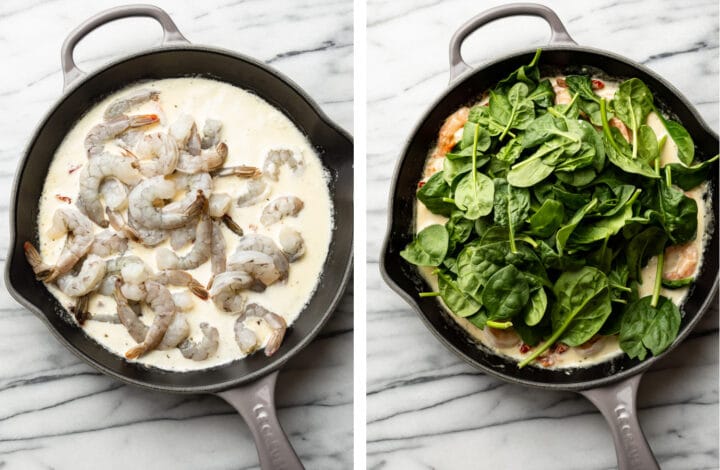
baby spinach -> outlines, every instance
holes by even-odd
[[[482,305],[476,300],[470,296],[465,294],[458,286],[456,282],[447,274],[438,273],[438,288],[443,301],[454,314],[460,317],[468,317],[478,312]]]
[[[647,296],[636,301],[629,305],[622,318],[621,326],[619,334],[620,348],[631,358],[645,359],[649,349],[655,357],[667,349],[677,337],[681,321],[681,315],[677,306],[670,300],[661,296],[658,303],[654,309],[651,304],[651,297]]]
[[[553,166],[547,165],[539,158],[527,159],[511,168],[507,175],[507,182],[516,187],[525,188],[533,186],[547,178],[553,171]]]
[[[627,127],[636,132],[640,125],[644,123],[649,113],[654,109],[652,93],[642,81],[636,78],[632,78],[621,83],[617,91],[613,100],[613,107],[616,115]]]
[[[553,199],[546,199],[536,213],[531,216],[528,221],[530,226],[530,232],[533,234],[543,238],[549,237],[559,228],[563,221],[565,213],[563,204]]]
[[[685,278],[672,280],[664,278],[661,280],[662,286],[672,289],[677,289],[685,287],[691,285],[695,278],[693,277],[687,277]]]
[[[640,159],[649,164],[657,158],[659,157],[659,150],[657,137],[652,128],[646,124],[642,124],[639,128],[638,133],[638,155]]]
[[[423,203],[431,212],[440,215],[449,216],[453,209],[454,205],[444,200],[452,197],[452,190],[443,177],[442,171],[432,175],[418,191],[416,195],[419,201]]]
[[[530,301],[525,308],[524,319],[526,325],[531,326],[537,325],[543,318],[547,309],[547,295],[542,287],[533,293],[530,297]]]
[[[454,252],[456,247],[466,242],[472,233],[474,226],[474,222],[465,218],[463,212],[456,210],[454,210],[445,226],[449,236],[449,248],[448,253]]]
[[[449,237],[447,231],[443,225],[431,225],[420,231],[414,241],[409,244],[400,254],[404,259],[413,264],[421,266],[439,266],[443,261],[448,250]]]
[[[668,185],[663,178],[660,182],[660,186],[657,199],[656,212],[654,212],[658,217],[670,239],[674,244],[681,244],[693,240],[697,232],[697,202],[680,191]]]
[[[651,226],[638,234],[628,243],[626,250],[627,263],[629,270],[629,274],[630,278],[641,281],[641,270],[647,263],[650,258],[662,252],[667,242],[667,236],[661,228],[655,226]]]
[[[493,208],[494,187],[491,179],[484,174],[471,171],[462,177],[455,190],[455,205],[464,212],[467,219],[474,220],[491,212]]]
[[[594,208],[597,203],[597,199],[592,199],[589,203],[577,211],[573,216],[568,223],[559,228],[556,234],[556,244],[558,251],[561,256],[563,255],[563,250],[569,238],[582,220],[587,214],[590,211]]]
[[[664,170],[667,177],[667,172],[671,170],[672,180],[673,183],[685,191],[688,191],[708,180],[710,168],[712,164],[718,161],[720,154],[715,156],[694,166],[687,167],[682,164],[672,163],[664,166]]]
[[[517,251],[515,245],[515,228],[524,222],[529,213],[530,207],[530,198],[529,191],[524,188],[514,188],[504,179],[497,178],[493,180],[494,188],[494,220],[497,225],[508,228],[510,248],[513,252]]]
[[[482,293],[482,303],[488,312],[488,320],[499,321],[509,320],[520,312],[524,308],[528,301],[529,297],[529,286],[523,274],[513,265],[508,265],[495,272],[489,279]]]

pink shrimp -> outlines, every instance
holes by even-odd
[[[462,107],[447,118],[440,129],[438,137],[437,145],[432,158],[437,158],[444,157],[457,143],[456,134],[458,130],[462,129],[468,120],[469,112],[469,107]]]
[[[674,245],[666,248],[663,269],[663,278],[670,280],[678,280],[690,277],[694,275],[698,264],[699,256],[697,248],[693,241],[682,245]]]

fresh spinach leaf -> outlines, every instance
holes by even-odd
[[[523,161],[511,168],[507,175],[507,181],[513,186],[521,188],[527,188],[533,186],[547,178],[553,171],[553,166],[547,165],[538,157],[533,159],[527,159]]]
[[[669,170],[672,176],[672,182],[683,190],[688,191],[709,180],[709,173],[711,165],[718,161],[720,154],[715,156],[694,166],[688,167],[681,164],[674,163],[665,165],[664,169],[666,177]]]
[[[481,305],[477,300],[470,296],[465,294],[458,286],[456,282],[449,276],[442,273],[438,273],[438,286],[440,294],[444,302],[453,313],[460,317],[468,317],[480,311]]]
[[[488,319],[496,321],[502,321],[509,320],[520,312],[525,306],[529,299],[529,286],[523,274],[513,265],[508,265],[495,272],[489,279],[482,293],[482,303],[488,312]]]
[[[624,124],[633,131],[637,131],[641,124],[644,124],[648,114],[654,109],[652,94],[645,84],[640,80],[636,78],[632,78],[621,83],[617,91],[613,100],[613,106],[616,116],[623,121]]]
[[[443,177],[443,171],[433,174],[423,186],[417,192],[417,199],[424,204],[430,212],[448,217],[454,208],[454,205],[445,201],[444,198],[451,198],[452,194],[451,188],[445,181]]]
[[[587,214],[589,212],[594,208],[597,203],[597,199],[592,199],[589,203],[577,211],[568,222],[568,223],[560,227],[556,234],[556,245],[559,253],[562,257],[564,248],[569,238],[580,223]]]
[[[492,180],[482,173],[472,171],[463,176],[460,180],[455,191],[455,204],[457,208],[464,212],[467,219],[474,220],[491,212],[493,208],[494,186]]]
[[[661,228],[655,226],[651,226],[636,235],[628,244],[626,250],[627,263],[629,270],[629,277],[641,282],[641,271],[651,257],[661,253],[664,249],[667,240],[667,236]]]
[[[651,127],[643,123],[639,128],[638,133],[638,155],[640,159],[649,164],[659,157],[659,150],[657,136]]]
[[[668,186],[664,178],[660,183],[657,201],[656,212],[670,240],[675,244],[681,244],[692,240],[696,237],[697,231],[697,202],[672,186]]]
[[[542,287],[531,294],[529,304],[525,307],[524,320],[526,325],[531,326],[537,325],[543,318],[547,309],[548,302],[546,293]]]
[[[644,361],[648,349],[656,356],[662,353],[670,346],[677,336],[681,321],[681,315],[676,305],[670,300],[661,296],[658,303],[654,309],[651,304],[651,295],[640,299],[628,306],[622,319],[619,337],[620,346],[630,358],[637,358]]]
[[[662,286],[672,289],[677,289],[689,286],[696,279],[693,277],[687,277],[685,278],[673,280],[662,278]]]
[[[449,246],[448,253],[451,253],[455,251],[456,247],[466,242],[473,231],[474,226],[474,222],[465,218],[463,212],[456,210],[454,210],[445,225],[447,231],[449,236]]]
[[[516,252],[514,236],[515,229],[521,225],[528,216],[530,208],[530,195],[528,190],[524,188],[515,188],[510,185],[503,179],[497,178],[493,180],[494,188],[494,220],[496,224],[502,227],[507,227],[509,232],[511,250]]]
[[[413,264],[421,266],[439,266],[443,261],[446,255],[448,248],[449,238],[448,233],[444,226],[440,225],[430,225],[418,233],[416,237],[400,254],[404,259]]]
[[[530,226],[530,233],[543,238],[550,237],[560,226],[564,219],[565,213],[563,204],[553,199],[546,199],[536,213],[531,216],[528,221]]]
[[[679,123],[671,120],[667,120],[659,113],[658,113],[670,137],[677,147],[678,157],[685,166],[687,167],[691,166],[694,158],[695,150],[693,139],[685,128]]]

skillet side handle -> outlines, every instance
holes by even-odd
[[[605,387],[579,392],[598,408],[610,426],[615,448],[619,470],[631,470],[636,469],[651,470],[660,468],[643,433],[637,417],[636,397],[639,383],[643,374],[639,374],[623,381]]]
[[[278,372],[276,371],[248,385],[218,393],[217,395],[226,401],[238,411],[248,425],[255,441],[260,464],[262,470],[303,470],[304,468],[283,430],[277,418],[274,397],[275,386]]]
[[[449,48],[450,74],[449,83],[453,82],[462,74],[472,69],[463,59],[461,53],[461,45],[469,35],[486,24],[499,19],[516,16],[536,16],[545,20],[551,28],[551,35],[549,44],[576,44],[560,19],[554,11],[543,5],[531,3],[515,3],[500,6],[487,10],[472,18],[460,27],[451,38]]]
[[[137,4],[139,5],[126,5],[113,8],[103,11],[88,19],[71,32],[65,40],[61,48],[61,60],[64,83],[63,89],[66,90],[73,82],[87,74],[76,66],[73,56],[74,50],[78,42],[91,32],[104,24],[120,19],[134,17],[148,17],[156,20],[161,25],[163,32],[162,46],[174,43],[184,43],[189,44],[188,40],[182,35],[168,13],[161,9],[152,5]]]

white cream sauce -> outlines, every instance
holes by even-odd
[[[560,354],[552,354],[552,363],[548,363],[547,368],[565,369],[590,366],[610,359],[623,353],[619,346],[617,335],[602,337],[590,351],[584,351],[580,348],[571,348]],[[698,262],[691,276],[695,276],[699,271],[702,263],[703,248],[707,239],[706,226],[711,217],[711,204],[706,199],[707,183],[685,193],[697,202],[698,210],[698,236],[689,245],[698,252]],[[439,296],[438,300],[460,326],[467,331],[473,340],[499,354],[508,356],[520,362],[529,352],[524,353],[520,351],[519,344],[511,347],[497,347],[488,333],[477,327],[466,319],[452,314]],[[661,154],[661,165],[680,162],[677,153],[677,146],[667,132],[658,116],[653,111],[648,117],[647,122],[660,140],[664,136],[668,136]],[[416,204],[416,233],[430,225],[446,223],[448,219],[443,216],[431,213],[419,199]],[[652,257],[642,271],[641,275],[642,283],[639,288],[640,298],[652,294],[656,273],[657,257]],[[671,299],[676,305],[681,306],[689,291],[689,286],[678,289],[661,288],[661,295]],[[424,182],[443,168],[443,158],[429,158],[424,169]],[[595,91],[598,96],[611,100],[619,86],[618,82],[603,80],[605,87]],[[434,268],[419,267],[421,273],[434,292],[438,290],[437,276],[431,274]],[[456,132],[456,141],[462,139],[462,128]],[[554,87],[558,77],[549,77]],[[489,101],[486,96],[479,104],[484,104]]]
[[[137,89],[150,88],[160,91],[160,102],[150,102],[132,110],[131,114],[156,113],[162,126],[168,126],[184,113],[193,115],[200,131],[206,119],[216,119],[224,123],[220,138],[228,145],[228,157],[224,166],[249,165],[261,168],[268,150],[275,148],[290,148],[302,152],[306,170],[300,175],[293,174],[283,165],[277,182],[267,180],[271,190],[266,199],[251,207],[240,208],[233,202],[230,216],[248,233],[254,232],[267,235],[277,241],[280,228],[290,226],[300,233],[306,245],[305,255],[290,265],[288,281],[272,284],[263,293],[247,292],[248,303],[255,302],[284,317],[288,325],[292,324],[312,295],[318,283],[328,251],[333,223],[333,211],[328,186],[328,176],[309,141],[284,114],[257,96],[227,83],[201,78],[178,78],[135,84],[111,95],[92,108],[70,131],[55,154],[44,185],[38,221],[41,254],[46,261],[53,262],[59,254],[66,239],[52,240],[46,235],[56,208],[68,206],[55,195],[71,197],[73,205],[77,200],[80,169],[69,172],[85,164],[87,159],[83,141],[91,127],[102,121],[102,113],[110,102]],[[193,296],[194,308],[185,314],[191,329],[191,338],[197,341],[203,337],[198,325],[205,321],[219,330],[220,340],[217,352],[205,361],[194,361],[184,358],[178,349],[150,352],[136,360],[143,364],[169,370],[182,371],[206,368],[240,359],[244,356],[235,342],[233,328],[237,315],[229,315],[216,308],[211,300],[204,301]],[[135,344],[123,325],[90,320],[82,327],[86,333],[110,351],[121,356]],[[283,195],[295,195],[304,201],[304,207],[296,217],[287,217],[267,228],[258,221],[266,202]],[[236,198],[247,181],[235,176],[214,179],[214,192],[225,192]],[[139,256],[156,272],[155,250],[130,241],[127,253]],[[93,313],[115,313],[115,301],[110,297],[94,295],[88,310]],[[189,272],[204,285],[210,277],[210,261]],[[235,251],[238,237],[223,225],[227,256]],[[248,326],[254,330],[265,345],[269,331],[263,322],[248,321]],[[67,309],[74,304],[74,300],[60,292],[54,284],[47,287]],[[153,318],[153,312],[144,306],[143,321],[149,325]],[[151,125],[147,132],[166,131]],[[183,254],[191,249],[189,245],[178,253]],[[172,292],[184,289],[170,287]],[[105,147],[112,151],[114,146],[110,144]],[[169,246],[167,241],[158,246]]]

